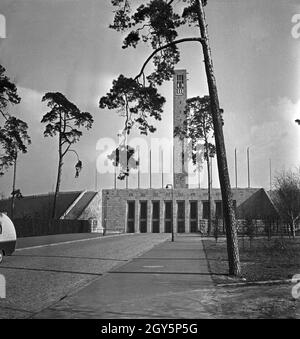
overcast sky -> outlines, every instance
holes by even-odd
[[[113,17],[109,0],[1,0],[0,11],[7,19],[7,39],[0,39],[0,63],[5,67],[10,78],[17,84],[22,103],[12,110],[29,124],[32,141],[28,154],[20,156],[18,165],[17,186],[25,194],[47,193],[53,189],[56,180],[57,158],[57,140],[42,137],[43,128],[40,121],[47,108],[41,102],[42,96],[49,91],[61,91],[82,110],[92,112],[95,122],[93,129],[85,133],[76,148],[85,166],[78,180],[74,180],[74,154],[69,154],[65,161],[63,172],[62,190],[95,189],[95,162],[100,153],[95,148],[100,138],[115,138],[124,121],[114,112],[98,109],[99,98],[109,90],[112,80],[121,73],[127,76],[136,76],[145,57],[151,52],[143,46],[135,50],[121,50],[122,35],[107,28]],[[269,188],[269,161],[271,157],[274,171],[298,166],[300,153],[300,128],[293,121],[300,116],[300,40],[292,36],[292,17],[300,11],[297,0],[209,0],[206,9],[213,56],[221,105],[224,110],[226,145],[232,183],[234,187],[234,147],[238,148],[239,186],[244,188],[247,184],[246,149],[251,145],[251,186]],[[201,48],[196,44],[181,46],[182,57],[178,68],[185,68],[189,73],[188,96],[205,95],[207,91]],[[157,122],[158,131],[153,137],[172,137],[172,83],[168,82],[160,89],[167,99],[162,122]],[[12,170],[0,179],[0,191],[7,195],[11,192]],[[113,186],[113,175],[98,175],[98,188],[108,188]],[[130,178],[130,187],[136,187],[136,175]],[[218,186],[217,172],[214,167],[214,186]],[[154,186],[160,187],[159,176],[155,175]],[[193,31],[183,31],[182,36],[193,36]],[[142,187],[147,187],[147,176],[143,175]],[[205,186],[206,179],[204,171],[201,184]],[[171,181],[170,175],[165,175],[165,182]]]

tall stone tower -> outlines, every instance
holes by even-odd
[[[174,128],[182,126],[185,119],[185,115],[184,113],[186,105],[187,95],[187,70],[175,70],[173,81],[173,124]],[[174,136],[174,146],[173,150],[174,164],[173,162],[174,170],[174,188],[188,188],[188,174],[185,168],[185,158],[184,153],[185,155],[184,141],[180,140],[179,138]]]

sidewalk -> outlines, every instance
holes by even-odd
[[[36,315],[36,318],[131,318],[206,318],[218,313],[216,308],[218,303],[210,303],[214,298],[215,289],[208,270],[207,261],[203,249],[201,237],[197,236],[183,236],[177,236],[174,243],[167,241],[155,247],[141,256],[132,260],[124,265],[119,266],[93,282],[73,295],[62,300]],[[195,298],[195,291],[198,296]]]

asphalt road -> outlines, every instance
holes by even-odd
[[[170,235],[156,234],[138,235],[120,235],[103,237],[98,235],[68,235],[22,239],[18,240],[17,250],[12,257],[6,257],[0,267],[0,273],[6,278],[6,299],[0,299],[0,318],[30,318],[60,300],[64,299],[100,277],[113,268],[123,265],[132,259],[151,249],[155,245],[167,239]]]

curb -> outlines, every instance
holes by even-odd
[[[95,240],[99,240],[109,238],[124,236],[131,235],[128,233],[123,233],[125,234],[110,235],[102,236],[91,238],[82,239],[66,241],[64,242],[60,242],[49,244],[40,245],[29,247],[16,249],[15,252],[21,252],[19,251],[29,250],[47,247],[52,247],[62,245],[77,243],[82,242],[90,241]]]
[[[219,284],[215,285],[218,287],[226,287],[253,286],[275,285],[286,284],[296,284],[300,282],[300,279],[285,279],[283,280],[276,280],[262,281],[244,282],[235,283]]]

